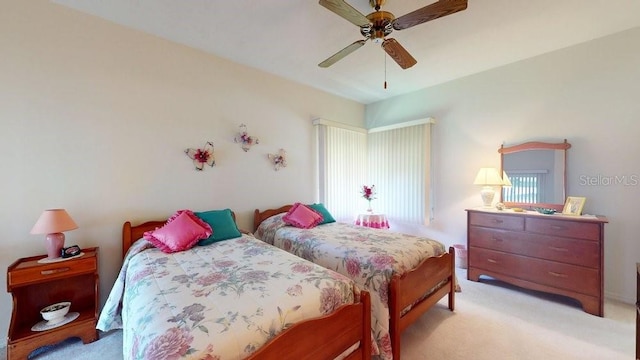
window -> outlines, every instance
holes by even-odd
[[[434,120],[428,119],[367,130],[349,127],[323,120],[313,121],[317,128],[318,150],[319,198],[338,220],[351,221],[354,215],[364,209],[366,205],[360,194],[361,185],[375,185],[378,193],[373,203],[374,210],[386,213],[390,219],[413,223],[428,224],[431,214],[430,133],[430,126]]]

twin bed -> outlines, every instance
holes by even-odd
[[[300,228],[287,225],[283,218],[293,205],[286,205],[279,208],[261,211],[256,209],[254,215],[254,235],[263,241],[324,267],[338,272],[353,279],[360,288],[370,293],[372,309],[372,327],[375,343],[379,349],[381,359],[400,359],[400,335],[404,330],[442,298],[448,295],[448,308],[453,311],[456,287],[454,249],[450,247],[448,253],[443,244],[430,239],[335,222],[321,224],[311,228]]]
[[[167,221],[151,221],[135,226],[128,222],[123,225],[122,245],[124,262],[117,280],[101,313],[97,328],[103,331],[123,328],[123,358],[128,359],[344,359],[370,359],[373,353],[380,359],[400,359],[400,336],[403,330],[441,299],[448,295],[448,308],[453,311],[455,291],[454,251],[433,240],[335,222],[305,229],[288,226],[281,219],[292,205],[254,213],[255,236],[246,233],[230,239],[171,253],[165,253],[143,238],[143,233],[164,227]]]
[[[349,359],[371,359],[370,295],[365,291],[359,291],[351,279],[292,255],[245,234],[238,237],[173,253],[164,253],[142,238],[144,233],[162,227],[166,221],[150,221],[134,227],[127,221],[123,227],[123,245],[124,262],[119,275],[100,316],[97,327],[101,331],[123,328],[123,358],[128,359],[333,359],[337,357]]]

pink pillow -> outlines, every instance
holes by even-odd
[[[180,210],[170,218],[164,226],[155,230],[144,232],[143,237],[165,253],[170,253],[187,250],[194,246],[199,240],[208,238],[212,233],[212,229],[210,225],[200,219],[191,210]]]
[[[295,203],[292,207],[282,219],[286,223],[295,227],[308,229],[314,227],[318,224],[323,221],[323,216],[318,212],[310,208],[303,204],[299,203]]]

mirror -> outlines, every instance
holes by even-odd
[[[520,207],[525,208],[542,207],[562,210],[564,204],[566,192],[566,171],[567,151],[571,146],[566,139],[561,143],[529,142],[517,145],[505,147],[503,144],[498,151],[501,155],[501,167],[503,174],[507,175],[512,186],[503,186],[500,200],[508,207]]]

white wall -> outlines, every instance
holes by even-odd
[[[561,50],[392,99],[368,105],[366,109],[366,123],[368,128],[430,116],[437,120],[434,126],[435,220],[430,227],[413,230],[450,244],[466,242],[466,214],[464,209],[480,205],[479,189],[471,184],[479,167],[500,165],[498,149],[502,143],[510,145],[532,140],[561,142],[565,138],[573,145],[568,151],[568,196],[586,196],[585,213],[606,215],[610,221],[605,228],[605,295],[631,303],[635,300],[635,265],[640,259],[640,222],[636,219],[640,209],[640,164],[637,159],[640,154],[640,100],[640,27],[631,30]],[[609,179],[626,177],[627,183],[611,183]],[[595,185],[587,185],[587,176],[594,180]]]
[[[16,258],[44,254],[44,236],[28,234],[43,209],[65,207],[78,224],[79,229],[67,233],[67,245],[78,244],[83,247],[99,246],[101,298],[105,299],[117,275],[121,262],[121,230],[123,222],[165,218],[178,209],[208,210],[228,207],[236,211],[241,227],[251,229],[254,208],[269,208],[296,201],[312,201],[315,193],[312,118],[319,117],[363,127],[364,105],[303,86],[182,46],[138,32],[41,0],[0,0],[0,151],[2,161],[0,181],[0,268],[6,269]],[[197,172],[183,150],[202,146],[212,140],[216,150],[217,166]],[[241,123],[247,124],[249,133],[258,137],[261,142],[246,153],[233,140]],[[0,334],[7,334],[11,305],[11,295],[0,290]],[[267,159],[267,154],[277,152],[280,147],[288,151],[288,167],[276,172]],[[5,270],[0,272],[0,283],[6,284]],[[3,335],[0,346],[6,343]]]

